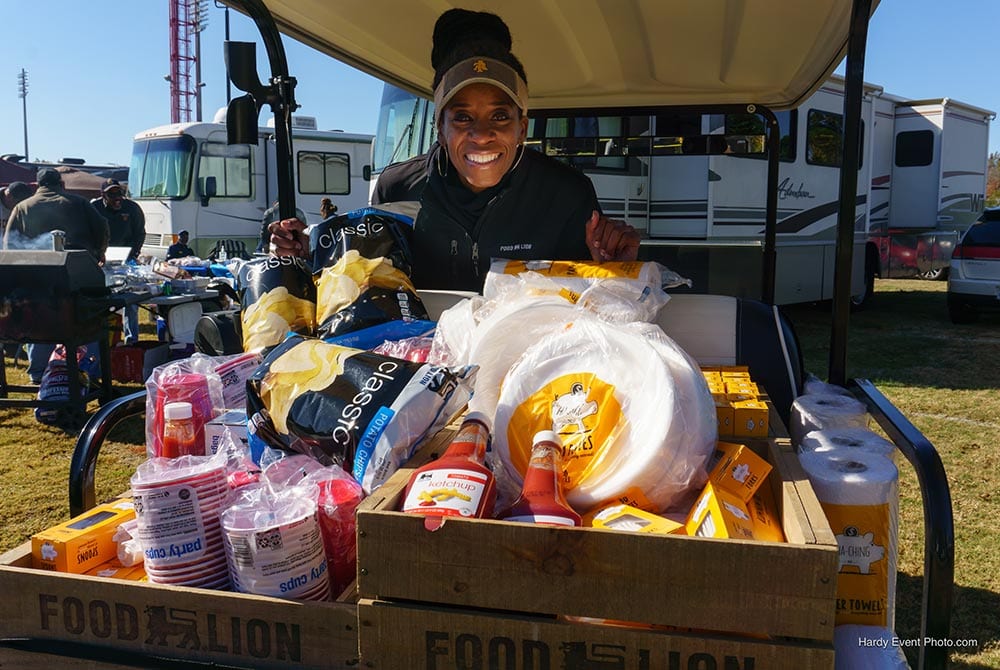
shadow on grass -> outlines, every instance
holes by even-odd
[[[983,648],[1000,643],[1000,619],[995,614],[1000,611],[1000,594],[983,589],[955,586],[953,590],[953,600],[949,639],[954,641],[974,639],[978,644],[973,647],[954,647],[949,651],[949,668],[976,670],[995,667],[972,660]],[[897,577],[896,633],[901,640],[914,640],[921,638],[921,629],[923,576],[899,573]],[[911,666],[917,669],[918,647],[905,647],[904,651]]]
[[[1000,358],[1000,334],[997,329],[1000,315],[984,314],[978,322],[966,325],[953,325],[948,316],[945,292],[933,285],[926,290],[877,290],[871,305],[865,310],[851,314],[848,322],[847,377],[865,377],[879,384],[885,383],[968,390],[985,390],[1000,387],[1000,365],[993,363]],[[825,302],[784,306],[782,310],[791,322],[798,338],[806,369],[825,380],[828,372],[832,326],[832,303]]]

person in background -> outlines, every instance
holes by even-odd
[[[16,204],[31,196],[33,191],[29,185],[23,182],[15,181],[0,189],[0,241],[2,241],[4,230],[11,212]],[[22,345],[18,343],[6,343],[3,348],[6,356],[17,359],[22,350]]]
[[[321,220],[325,220],[330,217],[336,214],[338,207],[332,203],[332,200],[328,197],[321,198],[320,213]]]
[[[32,189],[28,184],[19,181],[15,181],[0,189],[0,236],[2,236],[9,217],[15,205],[24,200],[32,195]]]
[[[138,257],[145,239],[145,217],[139,205],[134,201],[125,197],[124,189],[118,180],[109,178],[102,183],[102,197],[91,200],[91,203],[108,222],[110,233],[108,246],[129,247],[128,261],[135,261]]]
[[[194,252],[187,244],[189,237],[189,231],[183,230],[178,233],[178,241],[170,246],[167,251],[166,260],[169,260],[194,256]]]
[[[145,216],[137,203],[125,197],[124,189],[118,180],[109,178],[102,183],[102,196],[94,199],[90,202],[109,223],[109,246],[122,247],[129,247],[130,251],[126,259],[128,263],[136,263],[145,239]],[[139,336],[139,305],[133,304],[124,308],[123,329],[123,338],[126,345],[136,344]]]
[[[37,171],[36,179],[38,186],[36,193],[17,204],[11,213],[3,239],[3,247],[11,249],[24,248],[37,245],[36,239],[55,230],[63,230],[66,234],[65,244],[67,249],[83,249],[88,251],[96,261],[103,263],[109,237],[109,229],[107,221],[84,197],[64,192],[61,175],[53,168],[43,168]],[[33,384],[39,384],[55,344],[28,344],[28,374]],[[52,248],[47,243],[44,248]]]
[[[528,99],[527,76],[521,63],[511,51],[512,37],[506,24],[495,14],[453,8],[443,13],[435,24],[431,58],[438,141],[427,154],[385,169],[379,178],[371,204],[419,200],[420,208],[412,232],[413,282],[419,288],[481,291],[492,258],[523,260],[636,260],[640,235],[627,223],[605,217],[600,211],[593,185],[587,176],[575,168],[526,147]],[[288,218],[272,225],[271,248],[274,254],[308,256],[308,240],[303,222]]]
[[[263,217],[259,243],[255,253],[267,253],[270,236],[270,225],[279,220],[279,205],[276,199],[272,205],[265,211]],[[306,217],[302,210],[296,207],[296,218],[305,225],[306,223]]]

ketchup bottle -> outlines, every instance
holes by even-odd
[[[496,517],[501,520],[549,525],[574,526],[581,526],[581,516],[569,506],[564,496],[560,480],[562,445],[558,434],[552,431],[540,431],[534,435],[531,455],[525,476],[521,494],[516,501]]]
[[[491,421],[482,413],[473,411],[468,414],[443,455],[438,459],[415,470],[407,486],[402,507],[402,512],[438,517],[458,516],[469,518],[491,517],[496,496],[494,476],[484,464],[486,451],[490,440]],[[439,524],[424,524],[429,529],[435,529]]]
[[[204,443],[198,444],[196,438],[196,434],[193,417],[193,409],[191,403],[185,402],[166,403],[163,410],[164,424],[160,456],[174,458],[185,455],[205,455]]]

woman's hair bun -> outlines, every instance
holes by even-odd
[[[451,61],[449,57],[453,52],[466,50],[469,44],[482,45],[486,43],[493,43],[505,52],[510,52],[512,45],[512,37],[509,29],[500,17],[492,13],[455,8],[444,12],[438,19],[434,27],[431,63],[434,70],[438,71],[442,64]]]

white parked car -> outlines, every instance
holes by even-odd
[[[978,316],[978,311],[985,309],[1000,309],[1000,207],[985,210],[979,220],[968,229],[953,252],[950,264],[947,299],[950,318],[956,324],[973,322]]]

